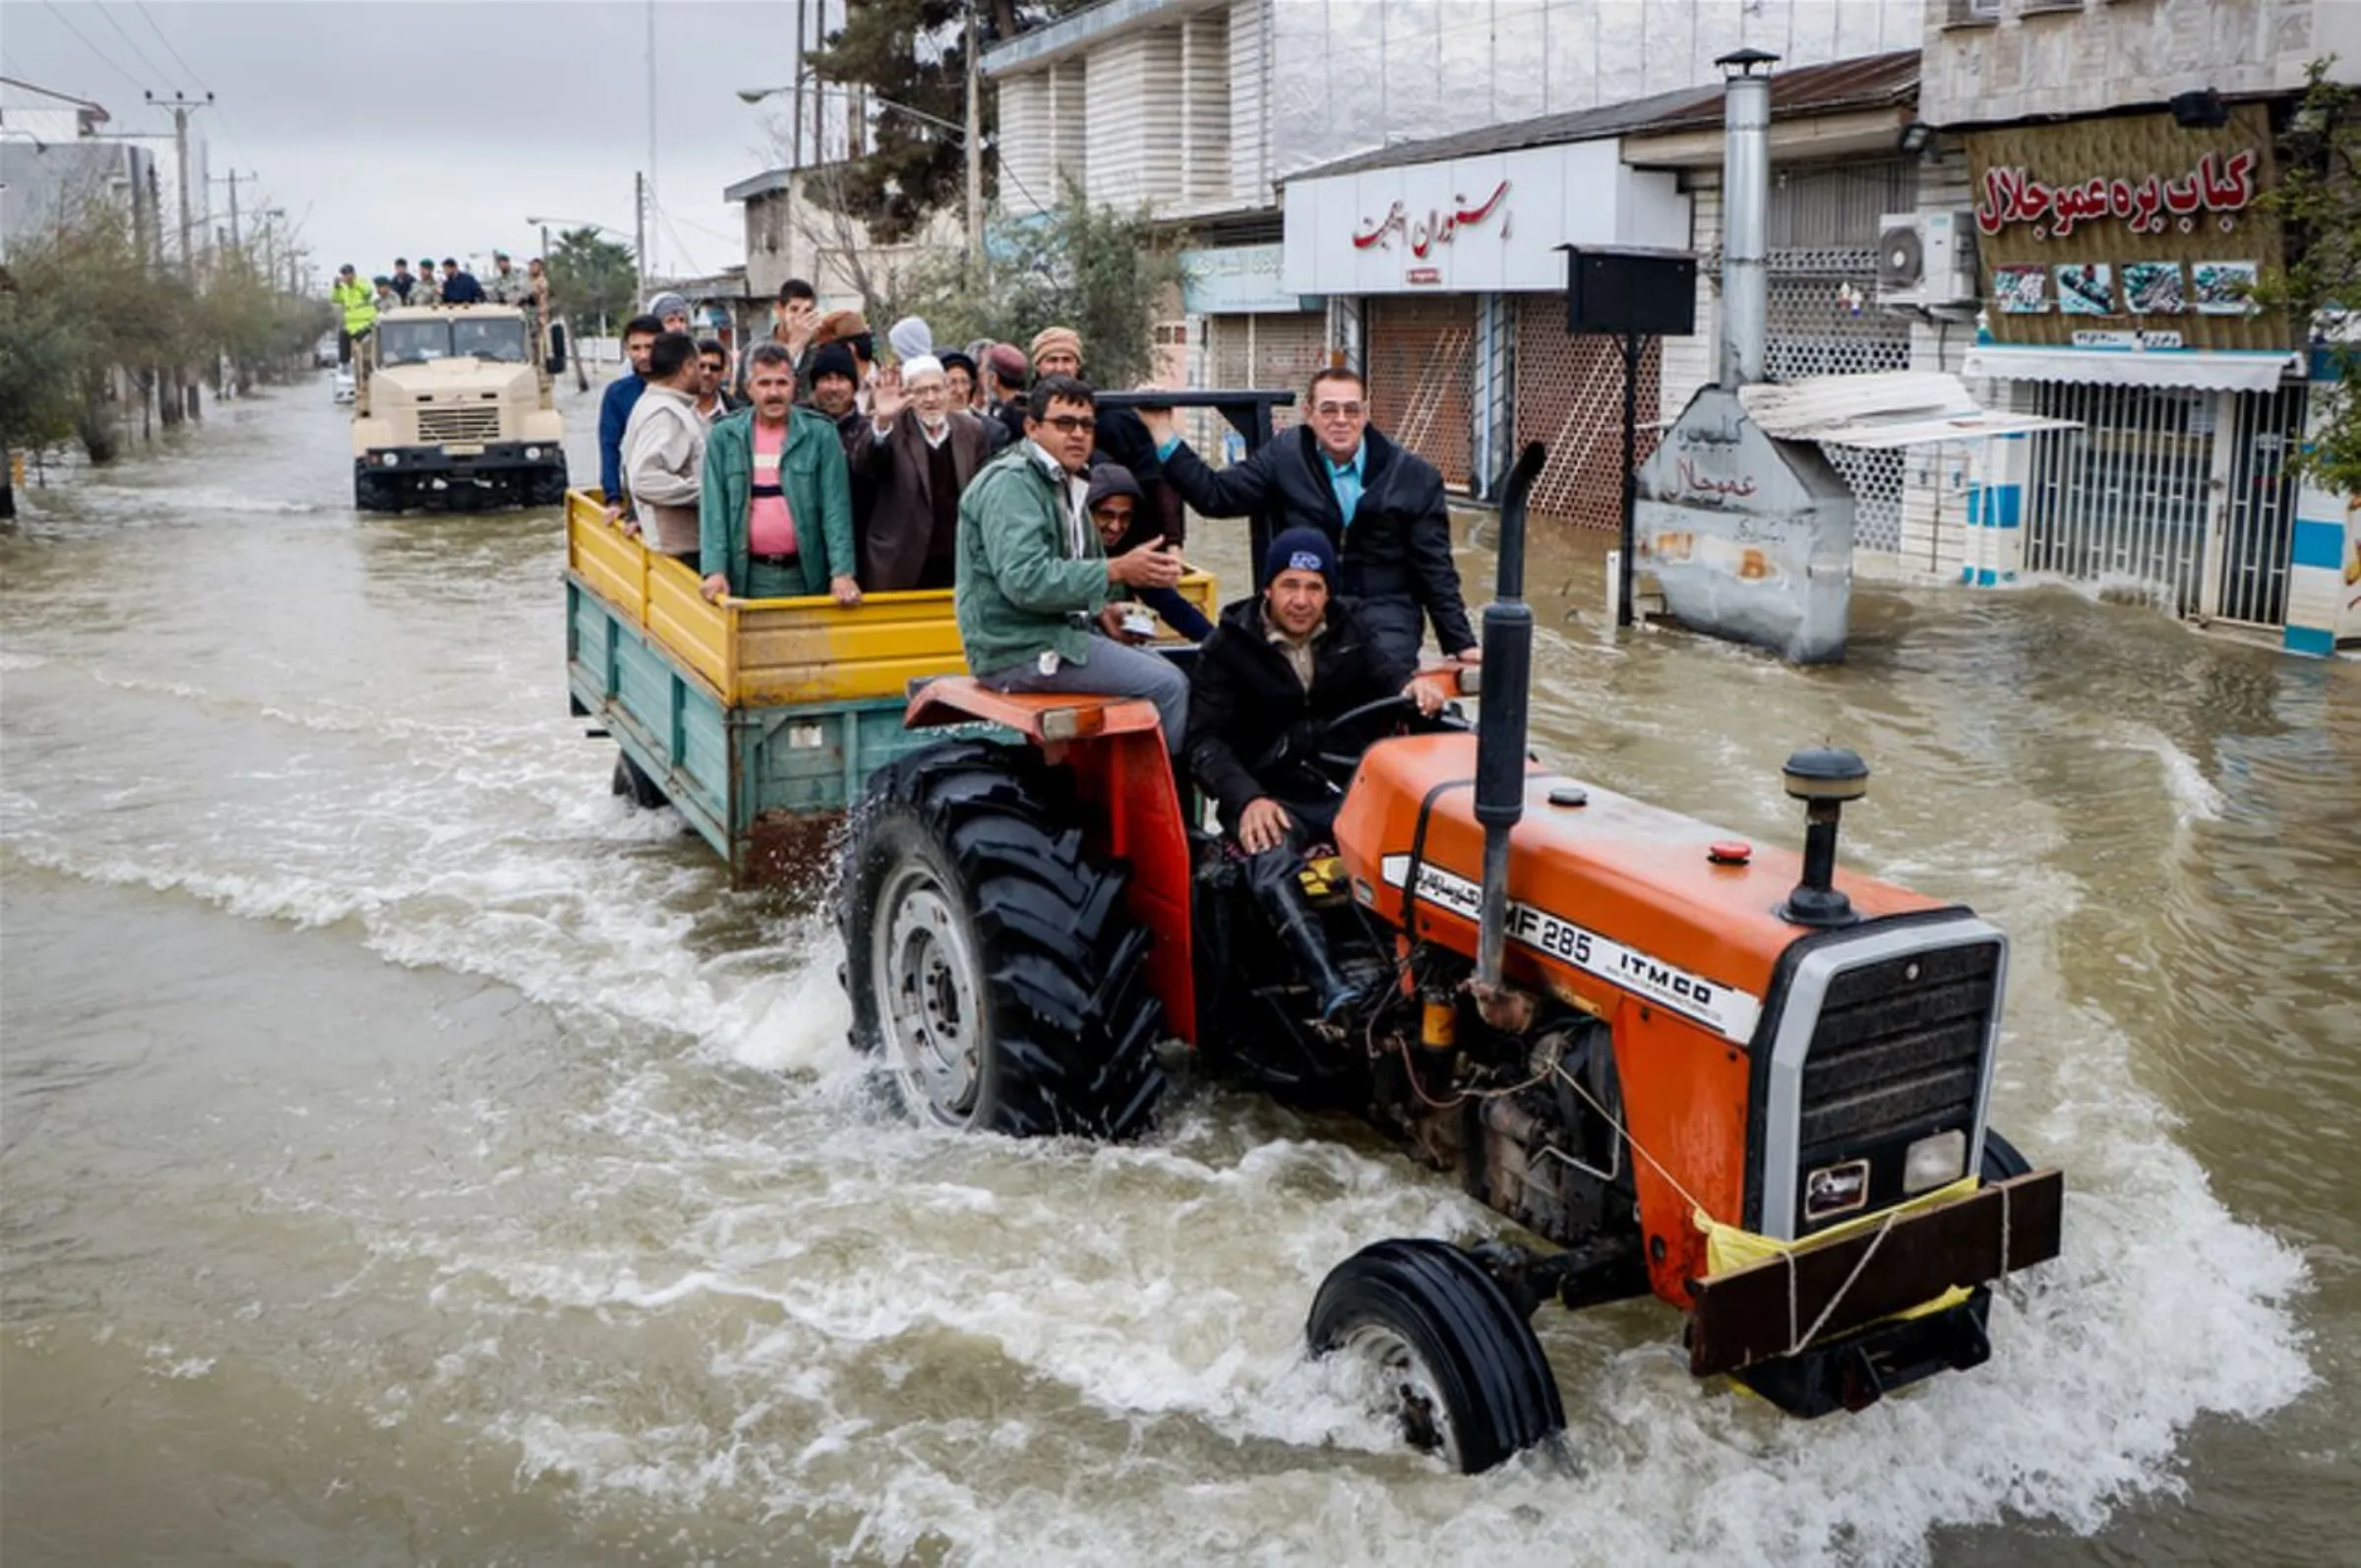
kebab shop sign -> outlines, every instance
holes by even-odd
[[[2253,351],[2284,347],[2285,321],[2258,311],[2250,297],[2255,284],[2282,258],[2279,222],[2267,198],[2275,178],[2270,126],[2261,104],[2239,104],[2215,127],[2183,127],[2167,112],[2019,126],[1968,134],[1974,224],[1990,331],[1998,341],[2062,346]]]

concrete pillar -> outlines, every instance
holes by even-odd
[[[2030,463],[2031,444],[2027,435],[1998,436],[1975,443],[1967,493],[1966,518],[1967,536],[1963,553],[1962,583],[1973,586],[1995,586],[2015,583],[2024,567],[2023,523],[2026,486]]]
[[[2355,498],[2331,493],[2308,477],[2299,488],[2293,532],[2283,646],[2288,652],[2327,657],[2341,643],[2361,642],[2361,509]],[[2311,374],[2317,393],[2309,403],[2308,423],[2316,430],[2324,418],[2328,399],[2317,392],[2336,378],[2331,355],[2322,350],[2311,354]]]

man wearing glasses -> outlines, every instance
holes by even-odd
[[[1118,641],[1122,609],[1109,600],[1114,587],[1166,588],[1179,582],[1182,563],[1159,536],[1110,560],[1085,510],[1086,472],[1097,427],[1095,392],[1067,375],[1049,375],[1038,380],[1029,396],[1024,439],[981,469],[960,500],[956,535],[957,565],[954,605],[969,669],[983,685],[999,692],[1059,692],[1142,697],[1157,705],[1167,747],[1177,753],[1185,740],[1187,679],[1160,655]]]
[[[1454,564],[1442,482],[1436,468],[1368,426],[1364,382],[1351,369],[1333,368],[1317,372],[1309,386],[1307,423],[1267,443],[1245,461],[1215,471],[1176,437],[1171,410],[1142,409],[1170,484],[1190,507],[1209,516],[1242,516],[1276,504],[1287,527],[1311,526],[1325,534],[1339,555],[1338,592],[1355,602],[1367,638],[1393,663],[1415,665],[1427,622],[1444,653],[1472,664],[1481,658]]]

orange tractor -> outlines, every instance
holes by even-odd
[[[857,1042],[881,1053],[909,1109],[943,1125],[1009,1133],[1124,1136],[1146,1125],[1164,1082],[1156,1044],[1177,1036],[1207,1064],[1302,1101],[1351,1108],[1515,1223],[1526,1238],[1459,1246],[1427,1238],[1380,1241],[1339,1264],[1316,1293],[1306,1328],[1313,1354],[1346,1353],[1408,1440],[1475,1473],[1561,1429],[1561,1399],[1529,1319],[1544,1300],[1574,1308],[1650,1294],[1683,1313],[1692,1371],[1730,1374],[1786,1411],[1815,1417],[1986,1358],[1991,1282],[2059,1252],[2062,1177],[2034,1172],[1985,1120],[2009,948],[2005,935],[1965,909],[1834,869],[1840,812],[1868,778],[1851,753],[1814,749],[1789,759],[1786,784],[1808,807],[1804,853],[1755,850],[1698,822],[1530,762],[1525,738],[1533,623],[1521,598],[1524,499],[1542,459],[1531,447],[1506,483],[1497,598],[1484,612],[1480,720],[1421,722],[1408,702],[1358,710],[1307,741],[1344,792],[1333,854],[1307,863],[1304,884],[1333,953],[1367,999],[1351,1015],[1327,1019],[1247,891],[1242,864],[1191,815],[1148,703],[1064,695],[1001,695],[955,677],[926,684],[909,703],[910,726],[993,723],[1028,744],[946,739],[877,772],[849,829],[838,898]]]

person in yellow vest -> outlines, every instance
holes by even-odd
[[[332,302],[339,313],[338,342],[339,366],[351,364],[353,340],[370,330],[377,314],[373,288],[358,279],[353,266],[348,263],[339,268],[337,279],[332,289]]]

